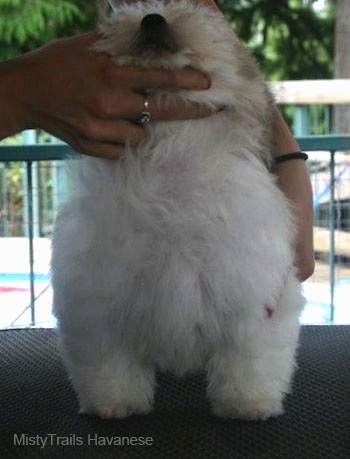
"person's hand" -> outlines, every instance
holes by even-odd
[[[146,88],[162,88],[169,87],[196,90],[207,90],[211,83],[199,72],[189,68],[173,71],[169,71],[136,67],[117,67],[108,56],[91,51],[91,46],[99,37],[94,33],[82,35],[54,41],[35,51],[0,65],[0,94],[7,109],[7,113],[0,113],[0,138],[28,128],[41,128],[70,144],[77,152],[108,158],[118,158],[126,141],[136,144],[146,138],[146,130],[135,122],[142,112],[144,99],[142,93]],[[208,116],[213,113],[209,109],[193,104],[178,103],[175,107],[159,108],[149,96],[149,108],[153,119],[164,120],[187,119]],[[6,130],[6,119],[8,126]]]

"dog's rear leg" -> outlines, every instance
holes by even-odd
[[[113,336],[106,336],[106,327],[95,322],[92,330],[87,329],[85,324],[72,329],[61,326],[62,346],[65,360],[80,401],[80,412],[92,414],[104,418],[124,418],[132,414],[146,414],[151,411],[153,405],[154,391],[154,370],[150,364],[131,352],[124,349],[113,342]]]
[[[283,410],[282,402],[286,393],[288,393],[295,365],[295,354],[297,343],[299,327],[299,317],[302,299],[296,279],[291,278],[287,284],[276,309],[261,305],[261,317],[247,313],[236,328],[238,336],[232,337],[232,343],[214,354],[208,364],[208,386],[207,391],[214,413],[220,417],[250,419],[263,419],[281,414]]]

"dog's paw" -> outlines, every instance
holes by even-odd
[[[232,419],[253,420],[265,420],[269,418],[283,414],[283,406],[280,399],[249,400],[236,400],[229,399],[212,402],[212,410],[215,415],[219,417]]]
[[[100,417],[104,419],[122,419],[134,414],[147,414],[152,410],[154,395],[155,375],[152,367],[141,367],[132,355],[126,355],[120,351],[119,354],[115,354],[112,360],[103,362],[99,365],[93,365],[81,367],[71,365],[71,377],[80,402],[80,413],[84,413]]]
[[[92,404],[80,403],[80,408],[79,412],[82,414],[86,414],[99,417],[103,419],[123,419],[128,417],[134,414],[139,415],[145,415],[149,413],[153,409],[153,404],[151,400],[141,400],[143,401],[125,403],[122,402],[118,403],[114,403],[108,406],[100,404]]]

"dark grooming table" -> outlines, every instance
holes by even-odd
[[[179,379],[166,375],[158,375],[158,387],[154,411],[148,416],[134,416],[125,420],[103,420],[79,414],[75,395],[68,381],[57,350],[56,331],[49,329],[31,329],[4,331],[0,332],[0,358],[1,366],[0,391],[0,459],[19,458],[104,458],[141,458],[158,459],[178,458],[223,459],[227,458],[330,459],[350,459],[350,326],[305,326],[302,330],[298,357],[299,369],[295,377],[293,392],[286,400],[286,415],[263,422],[250,422],[218,419],[211,415],[205,397],[205,378],[203,373]],[[153,445],[102,445],[113,437],[152,437]],[[34,445],[14,445],[15,434],[19,440],[25,438]],[[46,447],[40,448],[38,437],[47,439]],[[138,442],[143,440],[137,439],[128,442]]]

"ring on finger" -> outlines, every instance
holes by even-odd
[[[147,95],[144,95],[143,104],[143,109],[139,117],[137,123],[143,126],[144,126],[150,123],[151,119],[151,115],[149,109],[149,102],[147,98]]]

